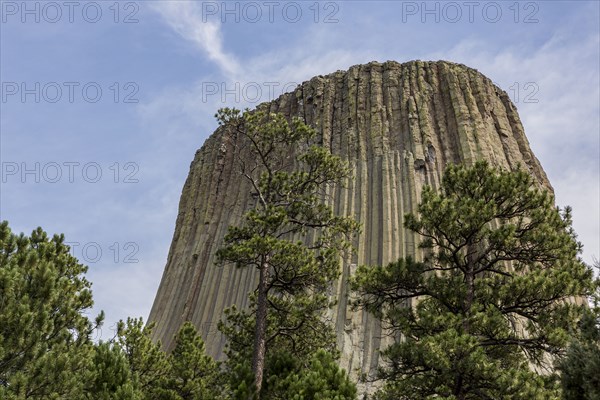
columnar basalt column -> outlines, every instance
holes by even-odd
[[[362,232],[355,241],[356,252],[343,263],[341,276],[331,291],[339,300],[337,307],[329,313],[337,328],[339,345],[342,351],[341,365],[356,377],[358,372],[373,372],[378,363],[378,350],[382,345],[382,333],[380,323],[369,314],[351,310],[348,305],[352,295],[346,282],[358,264],[385,264],[407,255],[415,255],[419,238],[403,228],[404,214],[415,211],[423,185],[439,186],[442,172],[448,163],[471,163],[478,159],[488,160],[491,164],[506,168],[525,167],[532,173],[540,184],[552,190],[545,174],[530,148],[515,107],[505,92],[476,70],[455,63],[415,61],[401,64],[391,61],[354,66],[347,70],[313,78],[268,104],[271,111],[301,117],[319,133],[317,141],[350,162],[354,175],[341,187],[333,188],[329,201],[337,213],[352,216],[362,224]],[[245,211],[254,204],[248,182],[236,172],[231,135],[224,129],[217,129],[196,153],[181,196],[175,231],[167,262],[149,319],[157,323],[154,335],[168,349],[172,348],[174,335],[184,321],[191,320],[200,330],[210,355],[221,358],[225,343],[216,326],[225,309],[234,304],[243,307],[247,305],[247,294],[256,288],[258,274],[256,270],[214,266],[215,255],[229,226],[240,222]],[[361,391],[369,389],[361,384]]]

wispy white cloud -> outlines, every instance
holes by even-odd
[[[152,8],[161,15],[169,26],[184,39],[191,42],[205,53],[210,60],[214,61],[226,76],[236,76],[240,68],[238,61],[234,56],[224,51],[223,44],[223,40],[220,25],[213,21],[203,21],[201,8],[201,2],[189,1],[161,1],[150,3]]]
[[[105,309],[108,321],[102,337],[109,338],[114,321],[129,316],[148,315],[165,264],[177,214],[178,201],[194,152],[217,125],[212,115],[221,106],[252,107],[259,101],[267,101],[309,78],[373,60],[449,59],[477,68],[510,93],[514,83],[520,83],[521,101],[517,103],[531,145],[550,177],[560,205],[573,205],[575,227],[585,245],[586,261],[599,256],[599,151],[598,6],[585,7],[576,1],[560,7],[560,18],[551,19],[539,14],[542,23],[520,30],[533,33],[518,43],[507,43],[511,36],[494,25],[421,24],[418,15],[405,25],[391,2],[340,2],[339,24],[313,24],[312,3],[306,3],[304,18],[300,24],[268,24],[241,25],[202,19],[201,1],[143,1],[139,24],[115,26],[110,9],[105,10],[106,25],[86,24],[8,24],[3,50],[18,56],[3,58],[3,66],[13,70],[12,80],[22,75],[31,82],[65,75],[65,80],[110,77],[123,82],[134,78],[140,83],[140,102],[134,112],[133,104],[117,104],[105,110],[101,104],[47,104],[12,104],[24,113],[8,110],[3,121],[3,150],[14,160],[72,160],[101,162],[106,171],[102,183],[16,185],[2,195],[2,218],[9,218],[15,231],[29,231],[40,224],[49,232],[64,232],[68,241],[99,242],[105,251],[101,262],[90,264],[89,278],[93,283],[96,310]],[[219,93],[208,96],[206,83],[216,83],[229,89],[250,84],[279,83],[272,94],[265,91],[257,102]],[[113,171],[107,168],[115,161],[140,163],[140,183],[132,186],[111,183]],[[131,241],[139,243],[139,264],[114,263],[111,244]],[[538,84],[537,103],[523,103],[524,86],[528,81]],[[163,47],[165,43],[186,48],[186,54]],[[178,76],[172,66],[194,78]],[[200,58],[207,61],[199,68],[192,64]],[[540,12],[552,13],[552,7],[543,7]]]
[[[574,37],[564,30],[558,30],[550,39],[533,51],[517,45],[494,51],[488,44],[477,40],[464,40],[448,51],[430,54],[432,59],[442,58],[460,62],[475,68],[492,79],[511,96],[517,107],[532,148],[547,173],[555,191],[557,204],[562,207],[569,205],[573,207],[574,227],[584,245],[584,259],[589,262],[600,256],[600,103],[600,68],[597,57],[600,46],[600,37],[596,32],[584,38]],[[527,82],[535,85],[525,89]],[[515,94],[520,91],[518,100]]]
[[[500,46],[467,35],[448,48],[424,48],[410,54],[402,53],[403,57],[435,60],[442,59],[459,62],[478,69],[510,94],[516,104],[532,147],[548,174],[555,189],[558,205],[574,205],[574,225],[585,245],[585,256],[588,261],[600,255],[599,204],[599,115],[600,80],[598,70],[598,52],[600,37],[595,29],[586,29],[574,33],[573,26],[581,16],[589,14],[590,10],[583,8],[556,29],[550,38],[524,38],[523,42]],[[188,41],[193,42],[220,67],[220,76],[208,75],[200,76],[193,85],[166,93],[144,106],[144,115],[150,122],[158,114],[178,113],[192,126],[210,129],[213,111],[222,106],[252,107],[257,104],[245,102],[243,97],[237,102],[233,96],[223,98],[220,93],[207,97],[204,84],[208,82],[216,83],[230,89],[237,84],[279,82],[281,87],[292,82],[299,83],[316,75],[324,74],[356,64],[376,60],[398,59],[398,48],[367,47],[369,33],[334,30],[321,26],[311,26],[298,41],[287,41],[285,47],[271,48],[265,46],[265,51],[242,60],[226,53],[219,25],[203,22],[198,7],[189,2],[175,2],[162,5],[156,9],[165,19],[171,28]],[[362,47],[348,46],[354,36],[361,39]],[[259,101],[272,100],[264,92]],[[588,37],[581,36],[581,32],[588,32]],[[275,90],[275,97],[282,93]]]
[[[462,42],[450,51],[443,53],[434,53],[432,57],[452,59],[476,68],[491,78],[509,94],[518,108],[530,140],[534,143],[541,155],[565,150],[565,147],[580,147],[576,150],[583,152],[579,157],[585,157],[587,161],[597,161],[598,137],[598,99],[600,95],[600,81],[597,56],[600,43],[600,36],[596,34],[591,35],[583,40],[565,37],[557,34],[535,51],[526,50],[516,47],[511,47],[496,51],[490,50],[486,43],[472,40]],[[556,169],[558,173],[565,168],[570,161],[557,158],[548,163],[548,167]],[[525,88],[528,83],[535,85]]]

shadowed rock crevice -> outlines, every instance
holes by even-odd
[[[354,175],[341,187],[332,188],[329,202],[337,213],[352,216],[362,224],[362,232],[355,240],[356,253],[343,262],[341,279],[332,288],[339,300],[337,308],[331,311],[330,317],[337,327],[339,345],[342,352],[341,365],[355,376],[358,371],[372,373],[378,363],[378,349],[385,344],[380,323],[370,315],[347,308],[351,296],[346,281],[359,264],[383,264],[408,255],[415,255],[419,238],[403,228],[404,214],[415,211],[423,185],[439,186],[442,172],[448,163],[472,163],[478,159],[487,159],[491,164],[506,168],[526,167],[541,184],[551,190],[547,177],[531,150],[515,107],[505,92],[476,70],[455,63],[414,61],[402,64],[396,62],[372,63],[314,78],[267,104],[271,111],[301,117],[318,132],[317,141],[350,162]],[[149,319],[158,323],[153,337],[161,340],[167,350],[173,346],[173,338],[183,321],[190,320],[200,329],[210,355],[221,359],[225,341],[216,329],[224,309],[232,305],[246,306],[248,292],[255,289],[259,273],[249,268],[215,267],[215,256],[229,225],[238,224],[246,210],[254,205],[248,182],[236,173],[231,133],[219,128],[196,153],[181,196],[175,231],[167,262]]]

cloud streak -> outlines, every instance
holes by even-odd
[[[186,1],[160,1],[151,3],[151,7],[156,13],[160,14],[169,27],[187,41],[192,42],[195,46],[203,51],[209,59],[216,63],[225,76],[235,76],[239,73],[240,67],[239,63],[234,56],[225,52],[223,48],[223,40],[220,25],[212,21],[203,21],[202,12],[199,6],[202,2]]]
[[[563,207],[568,205],[573,207],[574,227],[584,245],[584,260],[591,262],[600,255],[600,174],[600,135],[600,75],[597,56],[600,45],[600,37],[596,32],[583,38],[572,36],[564,31],[557,31],[553,36],[533,51],[514,46],[497,51],[490,50],[488,44],[478,40],[465,40],[449,51],[431,54],[432,58],[448,58],[476,68],[494,81],[511,96],[517,107],[532,148],[546,172],[555,191],[557,205]],[[536,84],[537,92],[523,90],[527,83]],[[533,94],[527,103],[524,94]],[[520,89],[520,97],[516,99],[516,91]]]
[[[221,26],[217,23],[203,22],[200,8],[190,2],[174,2],[160,5],[156,8],[171,28],[187,41],[192,42],[219,67],[223,82],[229,88],[236,83],[263,82],[299,83],[311,77],[373,60],[443,59],[463,63],[479,70],[492,79],[511,96],[518,109],[532,147],[547,173],[555,189],[558,205],[574,205],[574,225],[585,245],[585,258],[589,261],[600,254],[599,206],[599,113],[600,81],[598,71],[598,52],[600,37],[597,32],[597,25],[573,28],[584,16],[595,13],[594,8],[584,7],[573,13],[548,36],[535,38],[528,36],[523,42],[502,45],[489,42],[489,38],[477,38],[471,35],[460,37],[451,45],[416,49],[403,53],[404,59],[398,59],[398,47],[382,46],[365,32],[355,32],[352,27],[310,26],[299,38],[287,40],[285,47],[266,46],[262,53],[241,59],[227,53],[222,37]],[[203,102],[202,82],[219,80],[215,76],[207,74],[201,77],[191,86],[155,99],[155,106],[148,105],[146,116],[151,121],[154,109],[176,108],[188,115],[189,123],[205,128],[210,127],[210,117],[217,108],[228,105],[240,108],[257,104],[232,103],[230,97],[224,101],[219,95]],[[533,82],[538,90],[531,99],[537,102],[526,103],[524,95],[531,94],[526,85]],[[198,116],[199,110],[206,110],[204,119]],[[421,25],[412,28],[427,30],[429,26]],[[399,25],[394,28],[400,31],[408,27]],[[353,40],[361,46],[348,46]],[[327,36],[326,45],[320,41]],[[260,98],[265,102],[273,98]],[[520,91],[518,100],[515,91]]]

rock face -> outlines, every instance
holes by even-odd
[[[269,103],[270,110],[290,116],[300,116],[319,133],[318,141],[351,163],[354,172],[343,188],[333,189],[330,203],[337,213],[354,216],[362,225],[362,232],[355,242],[356,253],[343,263],[342,275],[331,291],[339,300],[338,307],[329,315],[337,328],[339,345],[343,355],[340,363],[355,376],[357,372],[373,372],[379,361],[378,350],[383,344],[381,325],[369,314],[350,310],[347,306],[351,295],[347,286],[347,279],[359,264],[383,264],[408,255],[415,255],[419,238],[403,228],[404,214],[415,211],[423,185],[439,186],[442,171],[448,163],[471,163],[480,158],[498,166],[512,168],[522,165],[534,175],[540,184],[551,190],[547,177],[530,148],[515,107],[506,93],[477,71],[459,64],[415,61],[402,64],[391,62],[359,65],[305,82],[296,89]],[[181,197],[175,231],[167,262],[149,319],[156,322],[155,339],[160,339],[167,349],[171,349],[174,335],[183,321],[190,320],[199,328],[211,356],[221,357],[225,342],[216,328],[224,309],[234,304],[245,307],[248,292],[255,289],[258,275],[255,270],[213,266],[214,256],[229,225],[240,223],[243,213],[253,204],[248,183],[236,173],[229,134],[219,128],[196,153]]]

